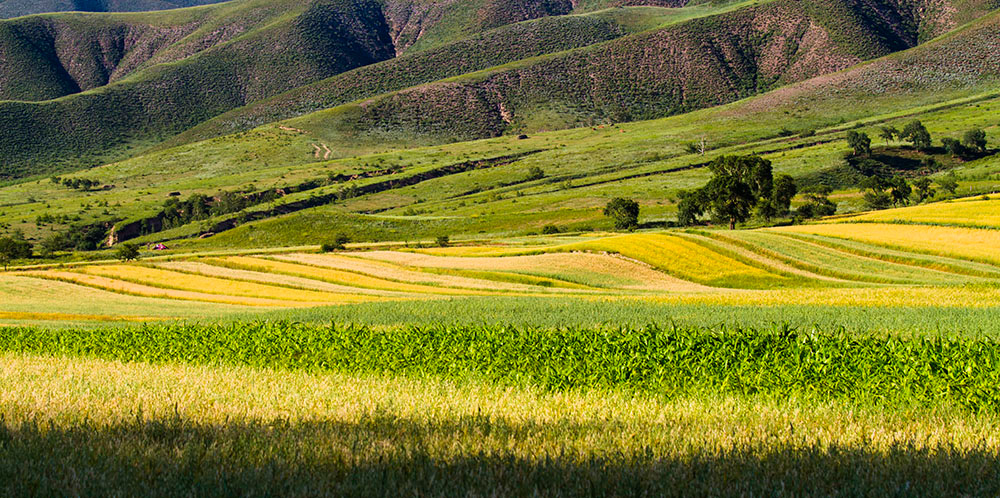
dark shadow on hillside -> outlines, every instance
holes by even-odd
[[[613,421],[578,424],[567,422],[546,426],[513,423],[485,417],[465,417],[438,423],[427,423],[376,414],[353,424],[331,421],[286,423],[233,422],[222,425],[200,425],[177,417],[109,425],[83,424],[64,429],[45,424],[14,425],[0,421],[0,495],[105,496],[258,496],[283,495],[390,496],[792,496],[967,496],[1000,494],[1000,457],[995,447],[967,452],[948,447],[923,449],[902,445],[883,453],[857,447],[793,446],[766,438],[722,451],[702,450],[684,458],[662,456],[657,448],[608,448],[605,455],[582,454],[570,448],[553,450],[526,458],[503,450],[507,441],[540,441],[545,447],[560,448],[559,442],[570,436],[605,431],[626,436],[630,428]],[[491,448],[480,444],[485,438],[493,442]],[[466,448],[459,455],[447,448]]]

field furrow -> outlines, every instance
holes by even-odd
[[[660,291],[691,291],[706,290],[704,286],[672,277],[643,264],[606,254],[597,254],[580,252],[498,257],[486,257],[438,256],[418,253],[391,251],[375,251],[357,254],[358,256],[390,262],[399,265],[422,267],[485,271],[504,271],[563,280],[594,287]]]
[[[369,277],[382,283],[378,285],[390,285],[383,282],[391,282],[398,286],[419,286],[432,292],[443,293],[459,292],[467,295],[476,291],[503,292],[538,292],[539,288],[528,285],[486,281],[458,276],[429,273],[384,262],[349,256],[322,254],[292,254],[288,255],[275,255],[268,258],[270,259],[292,263],[309,268],[325,268],[348,274],[343,278],[352,278]]]
[[[267,284],[273,284],[307,290],[330,293],[355,294],[388,297],[420,297],[421,294],[393,292],[330,283],[312,278],[297,277],[274,272],[243,270],[224,265],[226,261],[209,258],[193,261],[175,261],[156,263],[155,267],[176,271],[226,279]],[[215,264],[220,262],[224,264]]]
[[[339,303],[362,302],[378,299],[375,297],[344,293],[330,293],[284,287],[185,273],[135,265],[110,265],[106,266],[91,266],[80,269],[79,272],[106,277],[148,286],[183,291],[193,291],[231,296],[257,298],[306,303]]]
[[[880,260],[843,252],[836,249],[805,241],[783,237],[778,234],[758,231],[748,231],[730,234],[716,234],[717,237],[738,241],[748,246],[759,248],[768,253],[776,255],[794,266],[842,279],[864,282],[899,284],[960,284],[970,281],[969,277],[962,276],[930,269]]]
[[[311,304],[291,301],[264,298],[231,296],[227,295],[193,291],[186,291],[152,286],[96,275],[72,272],[56,271],[28,272],[25,275],[97,288],[117,293],[137,296],[228,304],[247,306],[292,307],[307,306]]]

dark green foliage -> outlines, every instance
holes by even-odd
[[[925,126],[918,120],[913,120],[907,124],[899,135],[900,139],[908,140],[917,150],[925,151],[931,148],[932,144],[931,136]]]
[[[686,205],[683,210],[679,209],[679,221],[691,221],[691,216],[699,211],[710,211],[717,220],[728,222],[730,229],[735,229],[736,224],[747,220],[754,209],[763,206],[763,214],[769,218],[775,214],[779,206],[772,205],[775,196],[771,162],[757,156],[721,156],[709,163],[708,167],[713,176],[699,194],[683,196],[682,202],[705,202],[700,208]]]
[[[932,180],[927,177],[921,177],[913,181],[913,188],[917,196],[917,202],[921,203],[931,198],[935,195],[935,190],[932,186]]]
[[[698,189],[693,191],[682,190],[678,192],[678,196],[679,200],[677,208],[678,212],[677,217],[677,221],[679,225],[688,226],[696,224],[699,218],[703,215],[708,204],[707,191],[704,189]]]
[[[768,221],[775,217],[788,214],[792,200],[798,192],[798,188],[793,178],[789,175],[785,174],[781,174],[774,179],[771,196],[760,200],[757,207],[757,212],[759,216]]]
[[[962,145],[967,148],[975,151],[981,154],[986,152],[987,148],[987,141],[985,132],[980,129],[973,129],[965,132],[962,139]]]
[[[450,237],[447,235],[440,235],[436,237],[435,242],[438,247],[448,247],[450,244]]]
[[[561,232],[558,226],[550,224],[543,226],[541,233],[547,235],[557,234]]]
[[[904,176],[895,176],[890,181],[890,189],[889,194],[892,200],[893,206],[904,205],[908,205],[912,189]]]
[[[857,132],[852,130],[847,132],[846,141],[847,139],[848,146],[852,148],[855,155],[858,156],[871,156],[871,140],[867,134]]]
[[[129,243],[122,243],[117,246],[115,253],[115,257],[120,261],[125,262],[137,260],[140,256],[139,246],[137,244]]]
[[[8,236],[0,237],[0,264],[2,264],[5,270],[12,261],[19,259],[23,259],[31,257],[32,253],[32,248],[30,242],[26,241],[20,233],[16,233],[12,236]]]
[[[894,139],[901,134],[898,129],[892,126],[885,125],[880,128],[879,137],[885,140],[886,146],[888,146],[890,141]]]
[[[946,151],[954,157],[964,158],[968,156],[969,151],[959,140],[951,138],[942,138],[942,144]]]
[[[802,190],[806,200],[797,210],[797,215],[806,219],[830,216],[836,213],[837,205],[828,199],[828,197],[832,190],[829,186],[823,185],[815,185]]]
[[[880,176],[871,176],[863,181],[860,185],[860,187],[867,190],[864,194],[864,201],[867,208],[876,210],[888,208],[892,204],[893,199],[887,191],[892,186],[889,180]]]
[[[653,393],[667,398],[707,392],[841,400],[864,406],[908,405],[962,407],[973,412],[1000,413],[1000,344],[991,339],[952,339],[940,337],[909,339],[878,335],[806,334],[780,326],[768,330],[679,328],[538,330],[509,327],[432,326],[391,329],[262,322],[207,326],[148,326],[118,329],[7,329],[0,340],[0,350],[18,354],[82,355],[128,362],[227,364],[261,368],[421,376],[431,375],[456,379],[472,377],[505,384],[537,386],[545,390],[612,389]]]
[[[941,189],[949,194],[954,195],[958,187],[957,178],[953,171],[948,174],[950,175],[943,176],[937,179],[937,184]]]
[[[336,234],[330,241],[325,243],[321,245],[322,252],[331,252],[337,250],[341,250],[345,249],[345,245],[350,242],[350,237],[344,234]]]
[[[603,211],[604,215],[612,219],[615,229],[622,230],[630,230],[637,227],[640,208],[637,202],[631,199],[619,198],[613,198],[605,207]]]
[[[540,167],[536,166],[532,166],[528,171],[527,175],[525,179],[526,181],[530,181],[539,180],[545,177],[545,173]]]

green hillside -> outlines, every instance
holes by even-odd
[[[311,116],[295,127],[317,132],[326,140],[416,145],[660,117],[724,103],[900,50],[985,12],[990,6],[978,0],[930,10],[919,3],[810,1],[712,5],[670,9],[659,7],[617,8],[574,16],[569,5],[526,0],[447,2],[430,6],[404,2],[317,0],[307,2],[244,0],[212,6],[146,14],[55,14],[11,20],[0,29],[0,50],[17,63],[0,71],[0,98],[20,100],[0,102],[0,177],[11,178],[75,170],[131,156],[228,111],[280,95],[272,101],[238,110],[170,142],[173,146],[359,100],[366,103]],[[581,13],[601,5],[580,5]],[[538,18],[533,22],[510,25],[513,21]],[[324,81],[355,68],[364,69]]]
[[[54,169],[78,169],[119,153],[126,148],[170,135],[227,110],[349,69],[392,57],[392,48],[380,9],[372,2],[316,1],[305,6],[293,1],[274,2],[255,0],[222,6],[239,10],[226,15],[226,21],[239,20],[224,27],[240,34],[174,63],[167,62],[151,66],[117,82],[86,92],[44,102],[0,102],[0,121],[6,131],[0,137],[3,176],[17,176]]]
[[[457,238],[493,235],[523,235],[553,224],[564,230],[602,229],[610,226],[600,210],[610,197],[634,197],[642,206],[641,222],[656,227],[674,219],[678,190],[699,187],[709,178],[702,165],[718,155],[757,152],[773,162],[776,172],[792,174],[803,186],[816,181],[817,175],[842,167],[847,146],[843,136],[852,129],[876,136],[881,125],[901,126],[913,118],[922,119],[937,143],[973,127],[984,129],[993,147],[1000,138],[995,116],[1000,107],[996,86],[1000,61],[993,55],[1000,15],[992,14],[947,36],[836,74],[821,76],[736,103],[659,120],[532,134],[523,140],[513,136],[393,151],[390,143],[336,142],[299,127],[303,119],[177,147],[66,177],[91,179],[109,187],[80,191],[44,179],[0,188],[0,213],[10,227],[22,230],[35,241],[73,226],[97,224],[100,238],[115,224],[117,240],[168,241],[170,245],[218,248],[315,244],[339,232],[359,241],[432,239],[444,233]],[[957,160],[940,151],[926,155],[958,174],[961,195],[989,192],[997,163],[995,156],[968,161]],[[185,202],[194,194],[209,196],[203,215],[180,217],[163,213],[185,212],[185,206],[163,207],[170,197]],[[845,212],[861,208],[861,194],[847,186],[831,196]],[[875,144],[880,153],[906,152],[905,145],[895,140],[888,146]],[[686,144],[704,138],[708,147],[705,156],[687,150]],[[226,207],[210,199],[235,196],[249,200]],[[533,166],[542,170],[542,177],[531,176]],[[847,105],[843,102],[867,102],[867,106]],[[196,239],[204,233],[216,233],[212,238]]]
[[[201,5],[219,3],[227,0],[0,0],[0,18],[10,18],[40,13],[70,11],[95,12],[129,12],[173,9]]]

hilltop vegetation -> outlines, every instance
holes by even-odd
[[[0,18],[9,18],[41,13],[65,11],[105,12],[121,12],[146,11],[172,9],[224,2],[226,0],[0,0]]]

